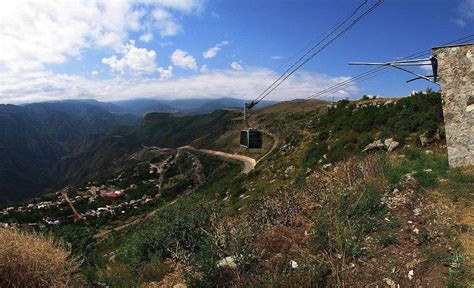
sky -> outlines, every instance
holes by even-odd
[[[292,57],[310,42],[321,36],[359,5],[363,0],[118,0],[47,1],[18,0],[0,2],[0,103],[16,104],[71,99],[95,99],[101,101],[114,101],[138,98],[171,99],[231,97],[245,99],[255,99],[291,62]],[[379,8],[305,65],[269,96],[268,100],[302,99],[369,69],[370,67],[348,66],[350,61],[392,61],[474,33],[474,0],[386,0]],[[404,82],[412,77],[400,71],[391,71],[380,76],[326,96],[328,98],[358,98],[365,94],[389,97],[397,97],[428,88],[439,89],[426,81]]]

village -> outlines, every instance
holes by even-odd
[[[202,166],[196,156],[188,152],[182,153],[179,148],[175,154],[172,154],[159,163],[150,163],[142,167],[136,166],[132,178],[136,180],[124,188],[116,183],[130,182],[122,171],[118,176],[101,183],[89,181],[85,187],[73,189],[66,188],[48,196],[37,199],[30,203],[17,206],[10,206],[0,210],[0,228],[14,227],[31,228],[43,228],[57,226],[92,219],[98,219],[125,214],[129,211],[137,210],[144,205],[161,198],[162,192],[179,184],[175,179],[166,179],[165,175],[168,170],[175,165],[179,157],[184,155],[192,162],[191,166],[196,175],[196,184],[200,185],[203,181],[201,172]],[[36,221],[15,221],[10,219],[23,219],[33,215],[45,215],[45,217],[37,217]],[[185,188],[191,189],[192,185]],[[142,169],[142,175],[138,172]],[[149,192],[142,193],[141,190]]]

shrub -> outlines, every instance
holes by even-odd
[[[161,210],[150,220],[150,227],[137,233],[126,245],[122,254],[122,258],[124,262],[129,263],[134,267],[138,267],[143,263],[155,259],[165,259],[171,257],[181,261],[186,261],[190,254],[197,252],[205,239],[208,237],[203,227],[209,227],[210,215],[210,211],[202,206],[196,206],[191,197],[187,202],[166,207]]]
[[[78,270],[79,264],[76,259],[72,258],[70,253],[61,242],[55,241],[53,237],[19,231],[14,229],[4,229],[0,231],[0,242],[3,246],[0,250],[0,287],[61,287],[70,286],[76,278],[75,274]]]
[[[379,241],[383,247],[387,247],[394,244],[397,244],[399,241],[398,237],[396,235],[388,234],[383,234],[379,239]]]

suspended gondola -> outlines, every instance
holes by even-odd
[[[254,128],[250,128],[247,122],[248,111],[256,105],[276,89],[283,83],[293,74],[309,61],[328,47],[335,41],[352,28],[359,22],[373,11],[385,1],[383,0],[375,0],[370,7],[364,10],[365,5],[370,2],[367,0],[363,0],[361,4],[346,17],[333,27],[320,39],[315,41],[308,50],[304,53],[290,66],[269,86],[253,101],[244,105],[244,118],[246,129],[242,130],[240,136],[240,146],[250,149],[258,149],[262,148],[262,132]],[[296,56],[301,53],[299,52],[293,56]]]
[[[248,112],[252,107],[256,105],[255,101],[249,103],[245,103],[244,110],[244,122],[247,128],[242,130],[241,129],[240,138],[240,146],[249,149],[261,149],[263,144],[262,137],[262,132],[257,129],[249,127],[247,119],[248,113]]]

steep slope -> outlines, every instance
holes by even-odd
[[[219,110],[209,114],[193,116],[176,116],[171,114],[157,113],[151,113],[147,114],[140,125],[135,127],[112,129],[103,135],[88,138],[78,148],[59,163],[58,174],[63,175],[63,180],[58,184],[77,183],[101,173],[108,173],[127,156],[146,146],[155,146],[165,148],[176,148],[187,145],[198,139],[202,142],[211,143],[224,132],[236,116],[235,112]]]
[[[47,188],[53,184],[55,176],[53,170],[57,161],[71,151],[89,134],[102,132],[115,125],[132,125],[137,123],[138,118],[130,115],[112,113],[93,105],[72,101],[61,103],[40,103],[23,106],[7,105],[0,105],[0,154],[1,158],[0,173],[0,203],[4,204],[12,201],[16,201],[40,194]]]
[[[108,128],[118,125],[135,125],[139,123],[139,118],[128,113],[120,111],[120,107],[108,103],[104,103],[92,100],[67,100],[65,101],[51,102],[37,103],[25,105],[33,113],[40,116],[46,113],[55,112],[63,113],[80,120],[96,133],[105,131]]]
[[[249,174],[240,174],[241,168],[204,152],[208,149],[215,151],[238,152],[238,133],[243,125],[239,113],[228,111],[193,117],[174,117],[164,114],[153,114],[140,127],[118,130],[108,136],[98,136],[98,142],[113,146],[93,145],[91,159],[106,152],[105,148],[122,149],[122,155],[106,155],[108,166],[101,161],[94,163],[101,170],[115,170],[70,187],[67,192],[84,219],[74,222],[71,209],[67,209],[61,195],[35,200],[32,204],[14,208],[0,216],[0,222],[22,223],[52,232],[72,245],[75,254],[84,257],[83,275],[91,283],[110,286],[133,287],[137,286],[168,287],[183,283],[192,287],[362,287],[370,285],[395,287],[399,286],[454,287],[469,280],[468,247],[463,247],[472,224],[458,224],[459,212],[469,210],[473,202],[474,177],[465,171],[448,167],[439,93],[429,91],[409,97],[396,99],[377,99],[349,102],[293,101],[281,103],[252,113],[250,124],[269,133],[265,149],[244,153],[258,158],[271,151]],[[117,191],[121,197],[108,199],[93,193],[109,193]],[[188,141],[200,149],[177,148]],[[168,145],[172,148],[159,148],[153,144]],[[56,219],[60,224],[47,224]],[[462,223],[471,223],[464,217]],[[91,151],[86,145],[83,152]]]

